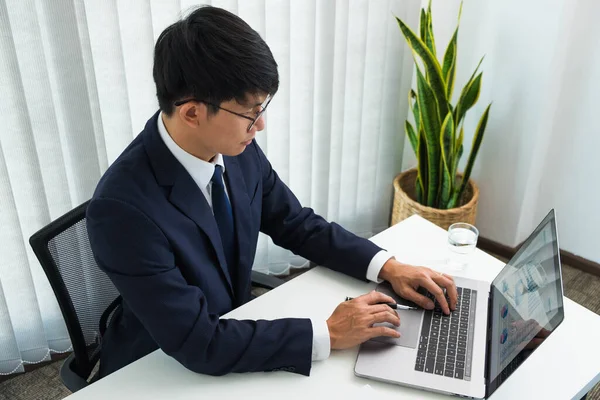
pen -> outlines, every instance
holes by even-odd
[[[395,303],[379,303],[387,305],[393,309],[406,310],[418,310],[418,308],[416,307],[408,306]],[[351,297],[346,297],[346,299],[344,300],[348,301],[354,299]]]

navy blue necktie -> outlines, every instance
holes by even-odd
[[[213,211],[220,235],[232,283],[234,282],[235,260],[235,246],[234,225],[232,209],[231,205],[225,191],[224,184],[222,167],[219,165],[215,165],[215,171],[212,178],[212,201]]]

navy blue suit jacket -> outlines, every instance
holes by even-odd
[[[272,321],[245,321],[218,318],[250,299],[251,270],[260,230],[269,235],[275,243],[319,264],[363,280],[372,257],[381,249],[372,243],[356,236],[334,223],[329,223],[308,208],[304,208],[278,176],[255,141],[236,157],[224,157],[226,181],[234,215],[238,253],[235,280],[230,277],[215,218],[204,196],[195,182],[164,144],[157,128],[158,112],[101,178],[87,210],[87,225],[91,246],[98,264],[108,275],[121,294],[123,301],[103,338],[100,375],[104,376],[159,348],[192,371],[214,375],[236,372],[282,369],[308,375],[311,367],[312,331],[310,320],[289,318]]]

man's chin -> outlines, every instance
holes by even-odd
[[[223,155],[234,157],[239,155],[243,153],[246,149],[247,145],[243,144],[240,144],[237,148],[228,150],[228,153],[223,153]]]

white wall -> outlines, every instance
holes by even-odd
[[[557,211],[561,248],[600,263],[600,249],[596,244],[596,230],[600,225],[600,209],[594,206],[600,190],[594,179],[600,172],[600,158],[595,154],[600,144],[600,130],[593,113],[600,109],[600,42],[594,39],[600,36],[600,29],[594,19],[600,14],[600,3],[593,0],[532,0],[525,2],[514,0],[494,0],[485,2],[465,0],[459,36],[457,87],[459,92],[481,56],[485,54],[482,94],[478,103],[469,113],[465,127],[465,153],[461,164],[464,169],[474,129],[481,114],[489,102],[493,103],[486,133],[473,175],[481,189],[477,223],[483,236],[513,247],[523,241],[549,210],[554,207]],[[454,29],[459,2],[434,0],[433,9],[438,52],[443,52]],[[415,161],[410,146],[405,145],[404,168],[413,166]]]
[[[600,263],[600,247],[598,241],[598,230],[600,226],[600,183],[600,128],[598,122],[600,115],[600,43],[597,38],[600,37],[600,28],[597,20],[600,15],[600,2],[589,0],[580,0],[572,12],[573,17],[570,29],[564,32],[568,42],[564,44],[565,66],[557,81],[563,83],[556,86],[557,96],[557,106],[554,112],[550,135],[552,144],[548,150],[544,164],[546,170],[540,180],[538,195],[533,203],[537,205],[536,220],[541,218],[541,210],[555,207],[558,213],[561,248],[586,258]],[[525,237],[528,226],[524,223],[519,232],[520,237]]]

